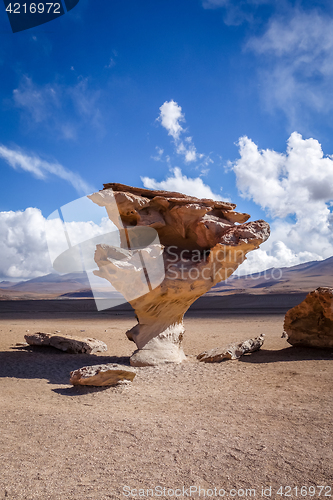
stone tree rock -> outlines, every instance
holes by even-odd
[[[300,346],[333,349],[333,288],[325,287],[320,287],[309,293],[303,302],[291,309],[286,314],[284,324],[284,329],[287,335],[287,340],[291,345]]]
[[[227,202],[196,198],[175,192],[157,191],[131,187],[119,184],[105,184],[103,190],[88,197],[100,206],[105,206],[109,216],[122,233],[122,250],[105,244],[97,245],[94,259],[100,269],[95,274],[108,280],[117,290],[123,294],[135,310],[138,322],[127,334],[128,338],[136,343],[138,349],[131,357],[131,366],[145,366],[170,362],[181,363],[185,358],[181,345],[184,332],[183,316],[192,303],[217,283],[228,278],[245,259],[248,252],[257,248],[269,237],[269,224],[262,220],[246,223],[250,215],[234,212],[236,205]],[[143,228],[153,228],[158,234],[159,242],[152,241],[140,255],[140,260],[133,261],[133,251],[128,249],[123,243],[131,239],[131,231],[139,231]],[[149,279],[149,288],[144,294],[134,293],[144,280],[142,275],[144,264],[149,261],[150,265],[145,267],[145,274]],[[163,267],[163,278],[159,280],[157,275],[160,270],[160,261]],[[119,214],[115,214],[115,201]]]

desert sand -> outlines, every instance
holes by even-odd
[[[270,498],[281,499],[288,495],[289,487],[332,486],[332,351],[291,347],[282,336],[284,314],[220,314],[216,312],[190,311],[185,317],[184,349],[188,360],[180,365],[138,368],[134,382],[122,386],[105,388],[74,387],[69,384],[69,371],[88,365],[111,362],[127,364],[136,345],[126,339],[125,332],[136,323],[132,312],[58,311],[54,308],[36,311],[17,302],[11,307],[2,307],[0,317],[1,430],[0,435],[0,499],[100,500],[130,498],[175,498],[175,492],[181,498],[221,498],[225,489],[224,498],[263,497],[262,488],[272,488]],[[24,341],[26,330],[95,337],[107,343],[109,352],[92,355],[67,354],[48,347],[15,347],[16,343]],[[265,332],[266,338],[263,349],[238,360],[212,364],[199,363],[194,356],[202,351],[259,335]],[[333,494],[332,489],[321,490],[321,497]],[[319,498],[319,487],[314,498]]]

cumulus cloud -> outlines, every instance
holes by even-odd
[[[301,135],[295,132],[288,138],[286,154],[270,150],[259,150],[256,144],[247,137],[241,137],[238,143],[240,158],[230,166],[236,174],[237,187],[242,197],[254,201],[273,218],[271,238],[258,250],[249,255],[248,262],[242,266],[242,271],[252,272],[270,267],[277,267],[294,265],[311,260],[318,260],[330,257],[333,253],[333,216],[332,212],[333,188],[333,160],[331,156],[324,156],[320,143],[314,139],[303,139]]]
[[[241,137],[238,143],[241,158],[232,165],[237,179],[237,185],[243,197],[252,199],[264,209],[268,209],[273,217],[283,218],[291,214],[296,214],[297,218],[310,217],[318,221],[318,212],[323,213],[325,216],[330,213],[326,203],[333,199],[333,162],[332,157],[324,157],[320,143],[314,139],[303,139],[299,133],[293,132],[287,142],[287,153],[280,153],[270,150],[259,150],[255,143],[246,137]]]
[[[185,118],[182,112],[182,108],[174,101],[172,100],[168,102],[166,101],[160,108],[160,112],[159,119],[162,125],[168,132],[168,134],[172,136],[175,141],[179,140],[180,134],[185,131],[180,124],[180,122],[184,122]]]
[[[3,279],[9,278],[16,279],[27,279],[43,275],[52,271],[51,263],[48,253],[45,236],[45,220],[40,210],[33,208],[28,208],[22,212],[0,212],[0,252],[1,256],[0,265],[0,277]]]
[[[332,112],[333,102],[333,18],[326,14],[322,15],[317,11],[306,11],[295,10],[285,16],[273,17],[263,35],[251,38],[248,42],[246,47],[258,55],[262,64],[259,76],[261,82],[262,92],[267,105],[270,109],[278,108],[282,109],[289,119],[291,127],[300,127],[308,112],[314,111],[326,114]]]
[[[19,86],[13,92],[13,100],[16,107],[22,110],[24,119],[30,126],[35,125],[43,125],[47,130],[57,134],[59,138],[68,139],[76,139],[79,131],[85,125],[89,125],[89,128],[93,128],[100,133],[104,133],[102,114],[100,110],[99,101],[101,95],[99,90],[91,89],[88,79],[84,79],[80,78],[75,85],[71,86],[62,85],[57,83],[42,85],[36,84],[30,77],[26,76],[22,78]]]
[[[186,131],[181,124],[185,122],[185,117],[182,112],[182,108],[175,101],[171,100],[172,101],[166,101],[160,108],[160,113],[158,119],[163,127],[167,130],[168,134],[173,138],[177,154],[184,156],[185,163],[191,163],[204,158],[204,155],[198,153],[194,144],[192,137],[188,136],[183,139],[180,138]]]
[[[73,172],[56,162],[52,163],[44,160],[35,155],[31,156],[24,153],[19,150],[10,149],[0,144],[0,158],[3,158],[13,169],[21,169],[30,173],[40,179],[46,179],[48,174],[52,174],[70,183],[76,190],[79,194],[87,194],[95,190],[94,188],[83,180],[79,174]]]
[[[63,246],[64,236],[63,229],[59,224],[59,219],[46,220],[38,208],[28,208],[23,211],[0,212],[0,279],[10,279],[21,280],[33,278],[54,272],[49,253],[50,248],[53,259],[67,249]],[[114,229],[107,216],[98,224],[91,221],[70,222],[66,224],[66,228],[71,237],[71,241],[75,243],[83,241],[105,233]]]
[[[172,191],[177,191],[192,196],[217,200],[221,200],[222,199],[220,195],[214,193],[209,186],[203,183],[201,177],[193,178],[189,178],[185,175],[183,175],[180,168],[177,167],[171,170],[171,174],[165,181],[158,182],[154,179],[147,177],[141,177],[144,187],[150,189],[154,189]]]

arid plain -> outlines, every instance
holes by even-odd
[[[300,487],[309,497],[315,486],[315,499],[332,493],[332,353],[328,351],[292,347],[282,338],[285,301],[278,296],[262,307],[239,308],[230,314],[227,309],[200,307],[190,309],[185,318],[186,333],[183,346],[188,360],[180,365],[138,368],[134,381],[128,385],[105,388],[72,387],[69,383],[70,370],[107,361],[128,364],[135,345],[127,340],[125,332],[135,324],[134,314],[129,310],[93,312],[92,301],[22,301],[1,302],[0,350],[1,397],[0,472],[0,498],[33,500],[152,498],[187,497],[202,498],[210,496],[218,498],[263,497],[263,489],[275,499],[291,495],[300,496]],[[97,355],[67,354],[51,348],[15,347],[16,343],[23,342],[26,330],[62,333],[96,337],[108,343],[108,352]],[[218,363],[199,363],[195,356],[204,350],[256,336],[265,332],[266,339],[262,350],[237,360]],[[302,297],[292,299],[298,304]]]

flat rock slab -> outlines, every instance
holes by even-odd
[[[233,360],[238,359],[243,355],[247,353],[255,352],[261,348],[264,342],[264,333],[258,337],[241,342],[237,343],[230,344],[223,348],[216,348],[202,353],[197,356],[197,360],[208,363],[219,362],[225,359]]]
[[[101,364],[103,365],[86,366],[71,372],[70,375],[70,383],[74,385],[97,386],[112,386],[125,381],[132,381],[136,374],[135,369],[127,366],[116,364]]]
[[[333,349],[333,288],[327,287],[320,287],[309,293],[303,302],[288,311],[285,316],[283,337],[287,337],[287,342],[293,346],[310,347],[329,349]]]
[[[92,338],[84,338],[76,336],[62,335],[38,332],[33,334],[26,334],[24,337],[26,341],[29,345],[42,346],[50,346],[69,353],[86,353],[90,354],[107,351],[107,345],[102,341]]]

